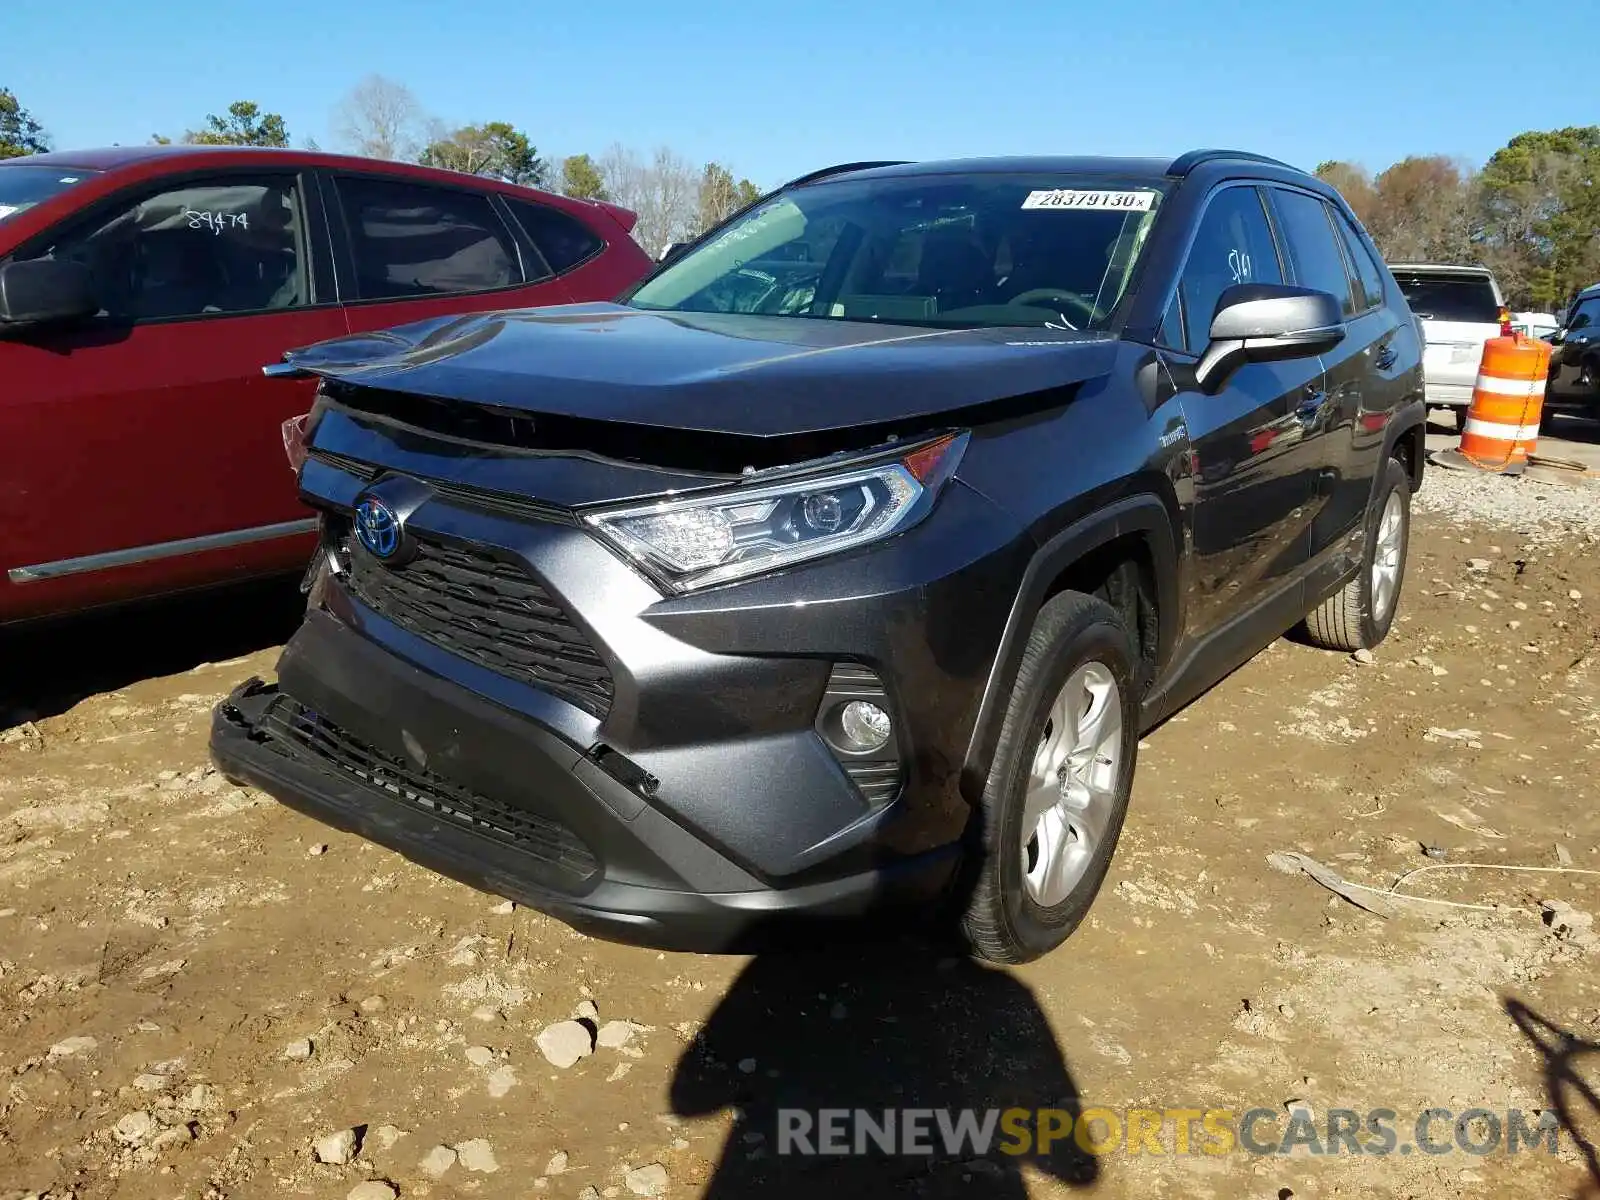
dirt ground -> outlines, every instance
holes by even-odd
[[[210,772],[205,747],[211,705],[244,675],[269,672],[299,598],[269,591],[220,607],[213,599],[6,642],[0,657],[16,707],[0,735],[0,1199],[241,1200],[257,1197],[483,1197],[870,1195],[1062,1196],[1085,1189],[1110,1197],[1569,1196],[1600,1194],[1600,1172],[1582,1141],[1599,1138],[1600,1038],[1600,943],[1587,916],[1600,911],[1600,562],[1592,535],[1466,523],[1449,498],[1418,514],[1400,624],[1370,664],[1281,641],[1143,742],[1131,815],[1108,884],[1080,934],[1050,959],[1017,971],[994,971],[910,942],[745,959],[659,954],[590,940],[303,818]],[[772,1151],[774,1108],[931,1106],[1272,1110],[1259,1136],[1276,1138],[1291,1100],[1311,1110],[1392,1108],[1403,1144],[1420,1109],[1562,1111],[1559,1150],[1505,1155],[1172,1153],[1077,1153],[1047,1162],[782,1158]],[[1307,855],[1350,881],[1383,890],[1407,870],[1444,862],[1567,868],[1562,871],[1436,870],[1406,881],[1403,890],[1485,909],[1397,901],[1380,917],[1267,860],[1280,851]],[[563,1070],[539,1050],[540,1031],[581,1013],[609,1031],[592,1054]],[[318,1162],[313,1143],[354,1128],[352,1162]],[[1595,505],[1600,491],[1572,487],[1545,497],[1548,510]]]

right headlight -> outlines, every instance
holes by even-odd
[[[761,574],[872,542],[899,532],[920,519],[955,468],[969,436],[964,433],[927,442],[898,457],[757,484],[587,513],[582,517],[587,526],[673,592],[682,592]]]

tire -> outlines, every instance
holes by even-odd
[[[1458,406],[1453,409],[1454,427],[1457,433],[1460,434],[1465,432],[1469,413],[1469,409],[1464,406]]]
[[[1548,406],[1547,400],[1545,406],[1541,408],[1539,423],[1539,432],[1541,436],[1554,436],[1555,415]]]
[[[1342,590],[1326,599],[1306,617],[1305,628],[1310,641],[1323,648],[1347,652],[1374,648],[1384,640],[1393,624],[1403,586],[1409,546],[1410,481],[1404,466],[1391,457],[1384,464],[1378,490],[1367,518],[1362,561],[1358,574]],[[1375,565],[1379,550],[1379,538],[1392,514],[1398,541],[1389,543],[1384,552],[1394,571],[1389,587],[1375,598]]]
[[[1037,958],[1059,946],[1080,925],[1105,877],[1126,814],[1137,752],[1139,710],[1133,642],[1120,614],[1101,599],[1069,591],[1052,598],[1038,613],[1022,658],[982,800],[982,841],[962,922],[963,935],[974,955],[995,963],[1018,964]],[[1030,780],[1063,778],[1051,770],[1080,741],[1060,705],[1070,683],[1078,700],[1090,694],[1080,713],[1094,734],[1087,750],[1069,755],[1062,767],[1070,783],[1029,787]],[[1059,787],[1071,792],[1035,819],[1035,829],[1068,833],[1062,840],[1048,839],[1058,853],[1045,856],[1038,837],[1023,838],[1028,792],[1038,800]]]

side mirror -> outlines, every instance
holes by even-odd
[[[65,260],[40,259],[15,261],[0,266],[0,324],[36,324],[65,322],[93,317],[100,309],[89,270],[81,263]]]
[[[1336,347],[1346,334],[1340,302],[1332,295],[1318,290],[1283,284],[1239,284],[1227,288],[1219,298],[1210,329],[1210,342],[1196,369],[1196,381],[1202,391],[1214,392],[1238,366],[1254,361],[1277,361],[1314,356]]]
[[[1564,329],[1556,329],[1543,336],[1553,346],[1562,344],[1564,340]]]

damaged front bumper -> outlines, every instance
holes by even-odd
[[[949,880],[955,856],[944,850],[844,876],[780,889],[764,883],[647,803],[613,774],[546,730],[383,652],[325,620],[311,620],[286,653],[288,676],[302,680],[301,696],[255,678],[238,687],[214,712],[211,746],[216,766],[231,779],[260,789],[309,816],[389,847],[431,870],[547,913],[578,929],[607,939],[665,949],[717,952],[753,949],[797,926],[854,920],[884,904],[937,898]],[[296,669],[296,658],[317,656],[320,687]],[[420,744],[444,745],[449,734],[446,761],[429,761]],[[361,680],[362,701],[338,693],[351,680]]]

